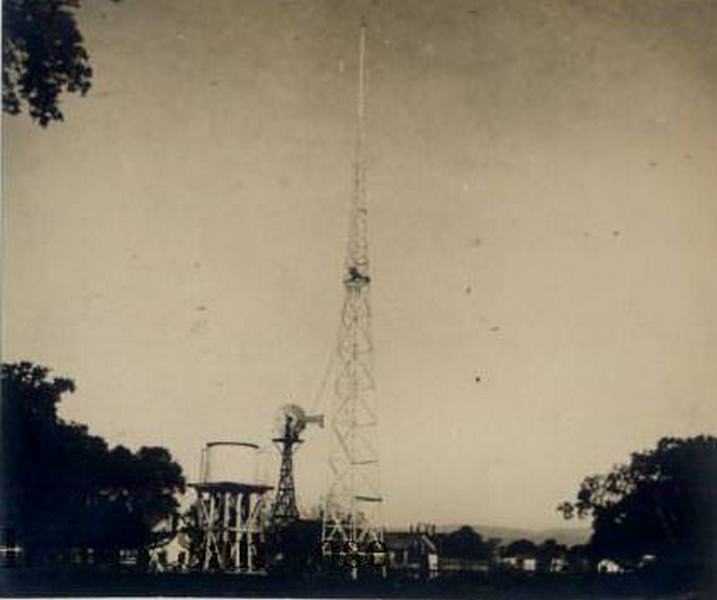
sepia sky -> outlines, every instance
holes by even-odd
[[[215,438],[268,443],[276,410],[289,399],[319,411],[317,396],[336,336],[351,179],[358,31],[362,11],[368,18],[368,178],[375,364],[381,420],[382,473],[386,522],[476,523],[539,528],[563,525],[554,506],[574,493],[583,476],[604,470],[665,435],[683,436],[717,431],[717,37],[717,3],[707,0],[404,0],[364,2],[344,0],[90,0],[78,14],[96,75],[88,97],[64,101],[66,121],[43,130],[24,116],[4,119],[4,359],[38,361],[77,381],[77,392],[63,401],[62,416],[84,422],[112,443],[166,445],[195,480],[200,446]],[[309,430],[297,460],[301,501],[312,506],[325,484],[326,432]]]

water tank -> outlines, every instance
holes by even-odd
[[[209,442],[203,450],[201,479],[203,483],[236,483],[248,485],[262,485],[258,471],[258,455],[259,449],[256,444],[244,442],[221,442]]]

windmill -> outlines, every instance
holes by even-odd
[[[274,503],[272,508],[270,522],[274,528],[281,528],[299,519],[299,513],[297,505],[293,467],[293,457],[296,447],[304,441],[299,437],[308,424],[316,424],[323,429],[324,423],[324,415],[307,415],[303,409],[296,404],[286,404],[278,412],[275,426],[279,436],[272,440],[277,446],[281,455],[281,462],[279,478]]]

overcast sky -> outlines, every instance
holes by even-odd
[[[313,409],[338,326],[353,147],[358,31],[362,11],[368,16],[368,172],[376,376],[380,406],[385,517],[391,525],[422,521],[540,527],[562,525],[554,506],[574,493],[584,475],[604,471],[665,435],[683,436],[717,431],[717,199],[717,4],[711,1],[459,0],[358,2],[345,0],[91,0],[78,15],[96,75],[89,97],[64,102],[66,121],[43,130],[24,117],[5,118],[5,360],[34,360],[76,380],[78,390],[63,401],[62,412],[113,443],[166,445],[195,480],[201,444],[215,438],[268,443],[276,410],[289,399]],[[301,502],[309,507],[325,487],[325,432],[310,431],[297,459]]]

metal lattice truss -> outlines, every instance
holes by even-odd
[[[328,416],[330,430],[329,481],[323,514],[322,547],[324,555],[346,557],[354,568],[358,556],[371,557],[374,562],[377,554],[383,554],[378,441],[378,419],[372,363],[373,347],[371,335],[370,285],[367,230],[368,218],[366,197],[364,147],[365,81],[365,51],[366,25],[362,24],[360,35],[355,173],[344,280],[345,294],[340,323],[332,404]]]
[[[255,573],[261,571],[261,560],[260,556],[265,540],[266,489],[246,486],[235,486],[206,484],[197,487],[197,509],[202,539],[199,545],[201,568],[206,571],[218,571],[242,573]]]
[[[368,277],[364,280],[346,280],[347,294],[342,313],[341,331],[338,350],[339,366],[335,381],[330,426],[332,444],[329,459],[330,479],[324,514],[323,540],[327,549],[344,552],[347,547],[364,554],[369,547],[382,540],[380,509],[381,505],[379,455],[377,446],[378,422],[371,365],[372,344],[370,336],[370,312],[368,298]]]
[[[297,506],[295,484],[293,470],[293,459],[294,445],[300,443],[299,437],[292,437],[287,427],[287,432],[283,438],[275,439],[274,442],[280,445],[281,453],[281,459],[280,474],[274,503],[271,513],[271,523],[275,526],[285,526],[299,519],[299,511]]]

